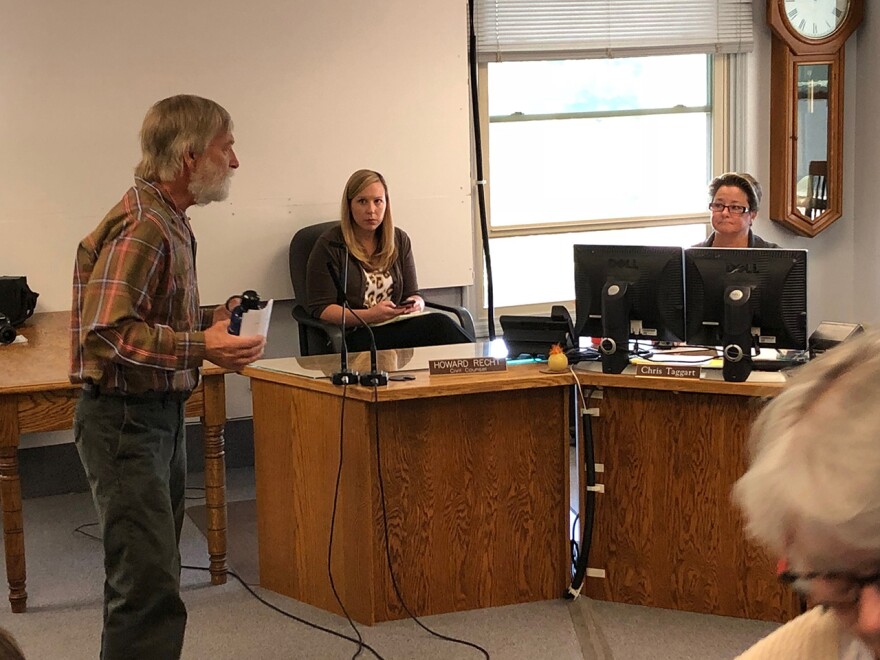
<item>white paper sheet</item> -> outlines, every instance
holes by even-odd
[[[261,335],[267,338],[273,304],[274,300],[269,300],[262,309],[254,310],[249,310],[243,314],[239,336],[245,336]]]

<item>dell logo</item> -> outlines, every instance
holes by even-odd
[[[638,269],[638,265],[636,259],[609,259],[609,266],[613,268],[617,268]]]
[[[740,264],[726,264],[726,271],[728,274],[737,273],[746,273],[755,274],[759,273],[758,265],[755,263],[744,263]]]

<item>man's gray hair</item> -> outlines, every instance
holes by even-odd
[[[192,95],[177,95],[162,100],[153,105],[146,114],[140,134],[142,157],[135,169],[135,175],[149,182],[167,182],[173,180],[181,171],[184,155],[189,154],[198,155],[204,152],[209,144],[219,133],[232,131],[232,123],[229,113],[215,101]]]
[[[852,547],[880,550],[880,332],[871,331],[847,341],[799,369],[781,392],[760,414],[751,431],[751,466],[734,487],[733,499],[746,515],[748,533],[781,555],[794,532],[806,524],[834,530],[835,536]]]

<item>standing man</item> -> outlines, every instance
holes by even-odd
[[[181,656],[187,612],[180,596],[180,537],[184,512],[186,464],[184,409],[186,399],[197,384],[203,359],[236,371],[263,355],[265,338],[228,335],[229,313],[223,308],[200,310],[195,265],[196,244],[186,212],[189,207],[226,199],[233,171],[238,167],[229,113],[214,101],[182,94],[158,102],[147,113],[140,133],[142,157],[135,170],[135,184],[78,247],[73,280],[70,381],[83,384],[74,421],[75,442],[93,493],[103,539],[105,572],[101,659],[173,659]]]

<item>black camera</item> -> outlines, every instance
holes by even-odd
[[[0,344],[10,344],[16,339],[16,331],[9,318],[0,311]]]

